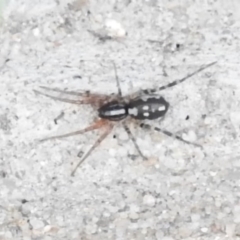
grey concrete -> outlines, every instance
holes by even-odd
[[[49,1],[19,0],[2,2],[0,40],[0,217],[0,239],[48,240],[55,239],[83,240],[114,239],[160,240],[195,239],[240,239],[240,152],[239,148],[240,96],[239,40],[240,32],[240,1],[127,1]],[[137,156],[136,150],[121,126],[117,126],[109,136],[78,169],[74,178],[69,175],[79,159],[75,156],[80,151],[84,152],[94,143],[101,130],[74,137],[40,143],[36,140],[49,136],[82,129],[96,119],[97,114],[91,107],[74,105],[59,102],[34,94],[33,90],[43,86],[75,90],[88,90],[105,94],[116,93],[117,89],[111,60],[115,60],[123,93],[128,94],[143,88],[160,86],[185,75],[212,61],[219,61],[216,65],[193,77],[184,83],[161,93],[172,105],[164,120],[151,122],[188,140],[202,145],[203,149],[184,144],[176,140],[155,132],[140,129],[135,123],[129,123],[141,149],[149,159],[144,161]],[[62,111],[64,115],[55,125],[54,120]]]

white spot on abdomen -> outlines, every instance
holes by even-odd
[[[150,114],[148,112],[144,112],[143,114],[145,117],[149,117]]]
[[[138,114],[138,109],[136,108],[129,108],[128,111],[129,115],[137,116]]]
[[[161,105],[158,109],[158,111],[165,111],[165,109],[166,109],[164,105]]]
[[[149,110],[149,106],[147,105],[146,105],[141,108],[144,110]]]

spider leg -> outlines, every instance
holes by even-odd
[[[103,119],[100,119],[98,120],[89,126],[81,130],[73,132],[66,134],[54,136],[46,138],[40,140],[40,142],[43,142],[48,140],[59,139],[68,137],[77,135],[85,133],[89,131],[92,131],[98,129],[102,127],[108,123],[108,121]]]
[[[141,157],[145,160],[146,160],[148,159],[144,156],[139,147],[134,136],[127,125],[126,124],[124,121],[123,126],[124,128],[127,133],[132,141],[137,151]]]
[[[172,133],[166,130],[162,129],[158,127],[152,127],[148,124],[142,123],[140,125],[141,128],[148,129],[148,130],[152,129],[156,131],[160,132],[170,137],[172,137],[180,141],[190,145],[194,145],[192,146],[203,148],[200,144],[195,144],[197,143],[190,142],[186,140],[185,140],[179,136]]]
[[[114,61],[112,61],[114,69],[116,82],[117,83],[118,95],[120,97],[122,97],[122,93],[119,80],[117,72],[117,69]]]
[[[98,147],[103,140],[109,135],[112,130],[114,125],[109,123],[108,121],[109,124],[108,125],[104,125],[106,126],[106,130],[96,141],[91,147],[85,154],[83,158],[79,161],[73,170],[71,174],[71,176],[75,176],[74,175],[77,169],[87,158],[93,151],[94,149]]]
[[[107,100],[111,98],[107,96],[104,97],[103,95],[102,97],[98,96],[92,96],[86,97],[80,100],[73,100],[65,98],[63,98],[52,96],[48,94],[40,92],[41,91],[34,90],[35,93],[38,94],[45,96],[54,100],[55,100],[68,103],[80,105],[78,104],[89,104],[100,105]]]
[[[145,94],[152,94],[158,91],[162,90],[178,85],[178,84],[183,82],[190,78],[191,77],[211,66],[217,63],[216,61],[214,62],[213,62],[209,64],[205,65],[201,67],[197,70],[190,74],[189,74],[183,78],[178,80],[176,80],[168,84],[161,87],[152,89],[147,89],[141,91]]]
[[[64,98],[61,98],[49,95],[50,94],[43,93],[36,90],[32,90],[37,94],[39,94],[50,98],[54,100],[60,101],[73,104],[87,104],[89,103],[89,99],[77,100],[72,100]]]
[[[69,91],[63,90],[56,88],[51,88],[43,86],[41,86],[39,87],[48,91],[51,91],[61,93],[68,95],[78,96],[85,97],[92,97],[103,98],[108,96],[104,94],[89,93],[91,92],[88,91],[79,92],[75,91]]]

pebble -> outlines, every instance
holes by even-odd
[[[200,215],[198,214],[191,214],[191,218],[192,222],[196,222],[200,220]]]
[[[161,240],[174,240],[174,238],[168,236],[164,236],[166,237],[161,238]]]
[[[204,227],[205,228],[201,228],[201,232],[206,233],[208,232],[208,228]]]
[[[117,152],[118,156],[122,158],[126,157],[128,153],[128,149],[127,148],[122,146],[123,147],[119,147]]]
[[[152,195],[148,194],[143,197],[143,202],[144,204],[149,206],[152,207],[154,206],[156,201],[154,197]]]
[[[53,239],[49,236],[47,236],[43,238],[45,239],[43,240],[51,240]]]
[[[34,217],[32,218],[30,218],[30,223],[34,230],[35,229],[39,229],[44,227],[44,223],[40,220]]]
[[[24,235],[23,240],[31,240],[31,237],[27,236],[25,236]]]
[[[234,213],[234,223],[240,223],[240,217],[239,213]]]
[[[136,212],[132,212],[129,214],[129,218],[135,220],[139,218],[139,214],[135,213]]]
[[[36,38],[37,37],[40,35],[40,31],[39,28],[34,28],[33,30],[33,34]]]
[[[179,228],[178,233],[180,237],[185,238],[189,237],[192,233],[192,231],[189,227],[185,226],[183,226]]]
[[[92,234],[96,233],[97,229],[97,225],[95,224],[90,224],[92,225],[87,225],[85,231],[86,229],[86,233],[88,234]]]
[[[10,231],[6,231],[4,234],[4,237],[8,239],[11,239],[12,237],[12,233]],[[1,237],[1,233],[0,232],[0,237]],[[1,239],[1,238],[0,238],[0,239]]]
[[[115,157],[116,155],[116,150],[112,148],[108,150],[110,156]]]
[[[121,131],[120,133],[119,131],[118,139],[122,141],[126,141],[129,140],[129,137],[126,131]]]
[[[114,38],[120,38],[126,36],[126,32],[125,30],[120,23],[113,19],[107,19],[105,22],[105,27],[108,33],[108,36],[110,36]]]
[[[237,224],[227,224],[225,230],[228,237],[233,237],[235,233],[236,225]]]
[[[131,212],[139,212],[140,210],[139,206],[135,204],[131,204],[129,207]]]
[[[183,134],[183,139],[184,139],[191,142],[195,142],[197,139],[196,133],[192,130],[190,130],[187,134]]]
[[[204,120],[204,123],[207,125],[212,125],[216,124],[216,119],[210,117],[206,117]]]
[[[235,223],[240,223],[240,205],[236,205],[233,210],[234,222]]]

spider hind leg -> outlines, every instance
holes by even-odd
[[[148,89],[143,90],[141,91],[145,94],[152,94],[158,91],[165,90],[165,89],[173,87],[185,81],[191,77],[204,70],[217,63],[217,61],[210,63],[201,67],[197,70],[189,74],[181,79],[177,80],[174,81],[168,84],[158,88]]]
[[[195,143],[185,140],[181,137],[172,133],[169,131],[162,129],[158,127],[153,127],[148,124],[142,123],[140,125],[141,128],[150,130],[152,129],[156,131],[160,132],[169,137],[175,138],[176,139],[186,144],[196,146],[194,147],[204,148],[199,144]]]

